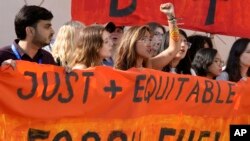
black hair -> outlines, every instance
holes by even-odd
[[[242,78],[240,68],[241,68],[240,63],[240,57],[244,51],[245,51],[247,47],[250,42],[250,39],[245,38],[241,38],[237,40],[236,40],[232,46],[229,54],[225,71],[228,73],[229,77],[229,81],[237,82]],[[247,74],[247,76],[250,76],[250,69],[248,69]]]
[[[181,73],[185,73],[187,70],[188,72],[187,67],[185,60],[182,59],[176,67],[176,73],[181,74]],[[166,32],[164,44],[164,49],[162,51],[169,47],[169,32],[170,31]],[[179,33],[184,36],[185,39],[187,40],[188,37],[185,31],[181,29],[179,29]],[[170,64],[169,64],[163,68],[162,71],[169,72],[170,72]]]
[[[154,32],[156,29],[157,27],[158,29],[158,27],[162,29],[164,34],[166,33],[166,29],[163,27],[164,26],[156,22],[150,22],[148,23],[147,24],[152,31]]]
[[[42,7],[32,5],[30,6],[25,5],[25,6],[22,7],[15,17],[15,30],[17,37],[18,38],[22,40],[26,38],[26,34],[25,29],[27,26],[37,27],[36,26],[40,19],[41,20],[51,20],[53,18],[53,14],[49,11],[46,9]]]
[[[191,65],[192,65],[192,67],[195,71],[198,76],[208,76],[206,75],[210,72],[208,72],[208,68],[213,62],[216,55],[218,51],[216,49],[210,48],[202,48],[198,50],[197,53],[196,53]]]
[[[209,37],[201,35],[193,35],[188,37],[188,41],[192,44],[189,50],[188,51],[188,56],[192,62],[192,60],[193,60],[196,53],[199,49],[204,48],[205,44],[207,43],[209,47],[209,48],[213,48],[213,45],[211,39]]]
[[[207,42],[209,48],[213,48],[213,45],[211,39],[209,37],[201,35],[192,35],[187,38],[188,42],[189,42],[191,43],[191,47],[187,50],[186,56],[181,60],[179,64],[182,66],[182,73],[185,74],[191,74],[190,70],[191,68],[191,64],[197,51],[202,48],[204,48],[204,46]]]

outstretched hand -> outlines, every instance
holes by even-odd
[[[174,7],[172,3],[163,3],[165,4],[161,4],[160,7],[160,11],[167,15],[169,18],[174,17]]]

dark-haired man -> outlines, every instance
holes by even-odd
[[[17,37],[17,38],[11,45],[1,48],[0,49],[0,64],[4,65],[7,64],[12,65],[10,66],[15,67],[15,61],[13,60],[22,60],[39,63],[40,64],[55,64],[55,62],[52,56],[48,51],[42,50],[42,47],[49,44],[51,40],[54,33],[54,31],[52,27],[51,21],[53,17],[52,13],[46,9],[42,7],[36,6],[28,6],[24,5],[17,14],[15,18],[15,30]]]

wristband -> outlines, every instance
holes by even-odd
[[[176,17],[171,14],[168,14],[168,19],[169,21],[176,20]]]

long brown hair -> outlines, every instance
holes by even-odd
[[[131,68],[136,66],[136,61],[138,57],[137,53],[136,52],[136,42],[139,40],[148,32],[151,34],[151,31],[149,27],[145,25],[146,26],[134,26],[130,28],[126,31],[125,32],[122,37],[119,46],[118,44],[118,49],[116,55],[116,60],[114,66],[117,69],[123,70],[127,70]]]
[[[103,42],[102,36],[105,29],[104,27],[97,25],[93,25],[86,27],[83,31],[82,41],[83,40],[82,46],[76,49],[74,54],[72,54],[76,57],[74,58],[75,64],[82,64],[86,66],[87,68],[96,66],[101,65],[101,58],[99,54],[100,49],[102,48]]]

